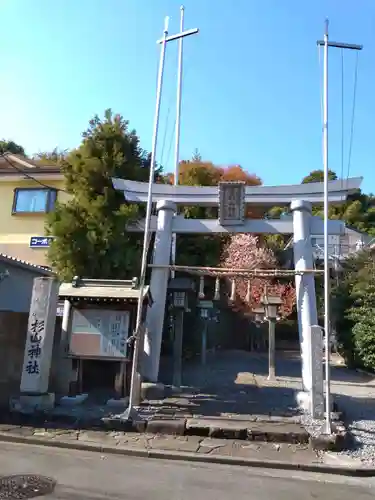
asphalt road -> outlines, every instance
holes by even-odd
[[[11,474],[40,474],[55,478],[57,483],[54,493],[43,498],[78,500],[122,499],[141,500],[227,500],[231,498],[238,500],[299,500],[309,499],[352,500],[369,500],[374,498],[375,480],[369,479],[353,479],[344,477],[295,472],[286,472],[209,464],[195,464],[149,459],[134,458],[71,450],[5,443],[0,443],[0,476]],[[0,490],[0,499],[4,497]]]

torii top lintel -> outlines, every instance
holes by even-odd
[[[323,203],[324,186],[322,182],[305,184],[272,186],[245,186],[245,204],[253,204],[263,206],[288,205],[292,200],[301,200],[316,204]],[[178,205],[219,206],[219,192],[218,187],[190,186],[180,185],[176,186],[165,184],[153,184],[153,203],[163,200],[172,201]],[[143,203],[147,202],[148,183],[121,179],[113,177],[112,181],[115,189],[124,192],[124,197],[128,202]],[[358,190],[363,180],[362,176],[348,179],[329,181],[328,189],[330,202],[340,203],[345,201],[348,195]]]

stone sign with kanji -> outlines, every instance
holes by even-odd
[[[240,225],[244,223],[245,209],[245,182],[235,181],[231,182],[219,182],[219,221],[221,225]]]
[[[34,283],[28,325],[26,334],[26,338],[23,367],[21,381],[21,392],[26,393],[44,393],[48,391],[49,376],[51,363],[56,314],[57,296],[58,290],[56,281],[52,278],[35,278]]]

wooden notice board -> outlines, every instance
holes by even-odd
[[[74,309],[72,321],[72,331],[70,345],[70,354],[77,357],[112,358],[127,358],[127,340],[129,333],[129,311],[122,311],[99,309]]]

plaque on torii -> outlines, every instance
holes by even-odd
[[[219,219],[219,223],[224,226],[235,225],[240,225],[244,224],[245,214],[245,182],[241,181],[226,181],[224,182],[220,182],[218,187],[219,191],[219,208],[218,213]]]

